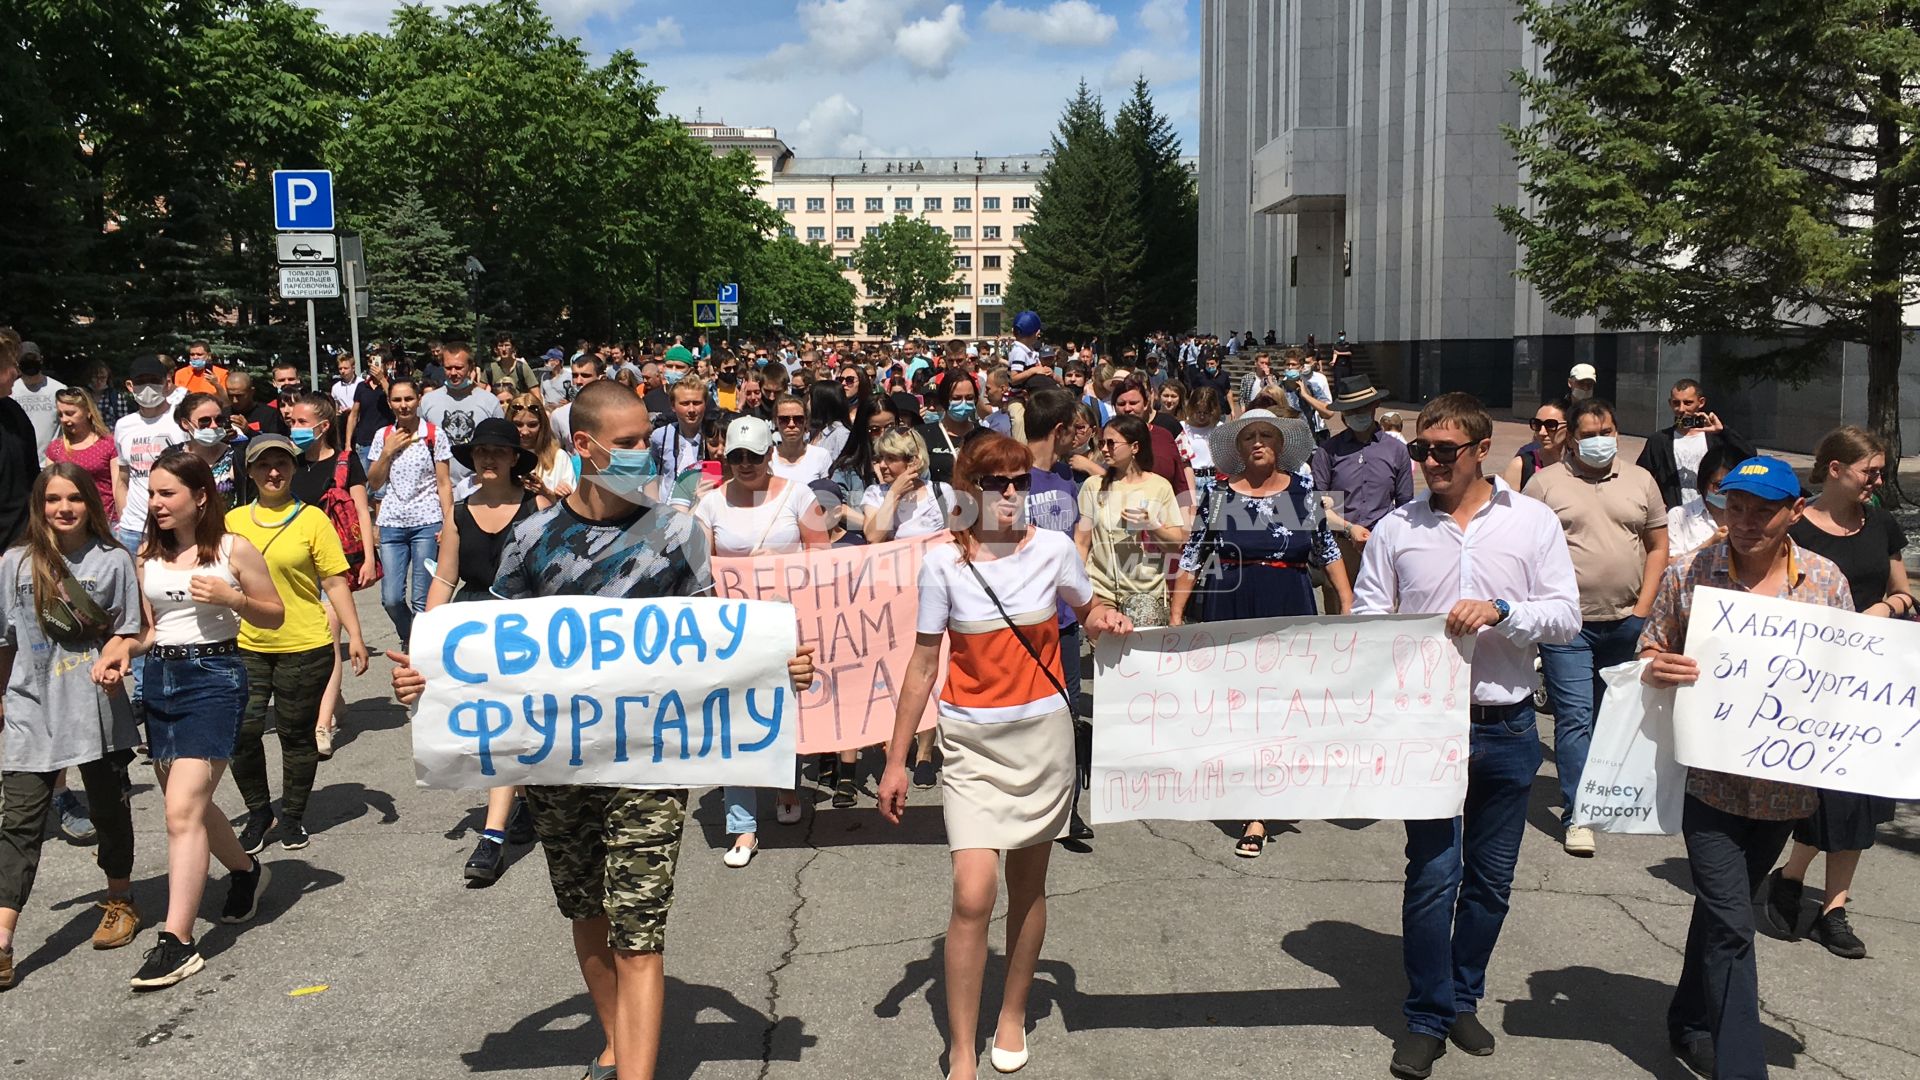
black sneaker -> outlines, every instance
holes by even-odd
[[[516,798],[507,829],[507,841],[516,845],[530,845],[538,839],[531,810],[524,798]]]
[[[1696,1035],[1684,1042],[1674,1041],[1670,1043],[1673,1053],[1682,1064],[1697,1076],[1711,1080],[1715,1072],[1715,1059],[1714,1042],[1711,1035]]]
[[[490,885],[498,879],[503,869],[505,846],[483,836],[465,864],[463,873],[466,880]]]
[[[307,847],[310,842],[310,837],[301,820],[289,817],[281,821],[278,831],[278,839],[282,847],[287,850],[298,850]]]
[[[252,920],[257,913],[260,898],[270,881],[270,869],[256,857],[250,870],[231,873],[229,879],[228,892],[220,917],[221,923],[232,924],[244,923]]]
[[[181,942],[172,934],[163,930],[158,933],[156,945],[147,951],[142,966],[130,981],[130,986],[137,990],[151,990],[171,986],[204,969],[205,962],[194,944]]]
[[[266,848],[268,835],[272,829],[275,819],[270,809],[251,810],[238,840],[245,854],[256,855]]]
[[[1804,883],[1784,878],[1779,869],[1775,869],[1764,880],[1766,887],[1766,901],[1763,906],[1763,913],[1770,927],[1779,935],[1789,941],[1799,940],[1798,927],[1801,913]]]
[[[1433,1063],[1446,1052],[1446,1040],[1432,1035],[1409,1033],[1396,1042],[1394,1053],[1390,1063],[1390,1073],[1405,1080],[1424,1080],[1431,1075]]]
[[[830,805],[837,809],[844,809],[851,808],[857,805],[857,786],[854,780],[849,777],[838,780]]]
[[[930,789],[937,785],[937,770],[930,757],[923,759],[913,767],[912,782],[915,788]]]
[[[1495,1051],[1496,1039],[1473,1012],[1458,1014],[1448,1036],[1450,1043],[1472,1056],[1489,1056]]]
[[[1807,935],[1834,955],[1848,959],[1866,958],[1867,951],[1863,941],[1852,931],[1846,909],[1842,906],[1826,912],[1816,918]]]

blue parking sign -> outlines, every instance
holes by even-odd
[[[737,304],[739,300],[739,287],[737,283],[721,284],[718,289],[717,302],[721,304]]]
[[[275,170],[272,175],[274,198],[275,227],[279,230],[330,231],[335,225],[331,170]]]

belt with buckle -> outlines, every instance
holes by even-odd
[[[1530,708],[1532,704],[1530,700],[1524,699],[1514,703],[1498,705],[1485,705],[1475,704],[1470,706],[1470,719],[1473,724],[1488,724],[1504,722],[1519,714],[1523,708]]]
[[[238,653],[237,640],[230,639],[226,641],[180,645],[160,645],[152,647],[150,654],[162,660],[173,661],[218,656],[234,655]]]

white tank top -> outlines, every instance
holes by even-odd
[[[191,579],[196,576],[210,576],[220,578],[237,589],[240,585],[232,570],[230,553],[234,537],[229,534],[222,539],[217,559],[211,564],[182,570],[170,567],[160,558],[148,558],[143,561],[143,593],[154,614],[154,645],[184,645],[222,642],[236,639],[240,628],[239,616],[233,609],[220,605],[196,603],[191,596]]]

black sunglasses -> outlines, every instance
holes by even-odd
[[[805,422],[805,417],[787,416],[776,416],[775,423],[780,426],[802,426]]]
[[[759,464],[765,461],[768,455],[764,453],[757,453],[743,449],[737,449],[725,454],[725,459],[727,463],[735,465],[746,464]]]
[[[1030,474],[1021,474],[1016,476],[982,475],[974,478],[975,485],[984,492],[999,492],[1010,488],[1016,491],[1025,491],[1030,488],[1031,480]]]
[[[1433,443],[1423,439],[1416,439],[1408,444],[1409,457],[1415,462],[1424,463],[1431,457],[1437,464],[1450,465],[1456,461],[1460,453],[1473,447],[1475,443],[1459,444]]]
[[[868,431],[869,437],[876,437],[890,431],[903,431],[910,430],[911,426],[903,422],[890,424],[869,425]]]
[[[1528,421],[1529,426],[1533,431],[1549,433],[1556,432],[1563,426],[1563,421],[1557,420],[1536,418]]]

